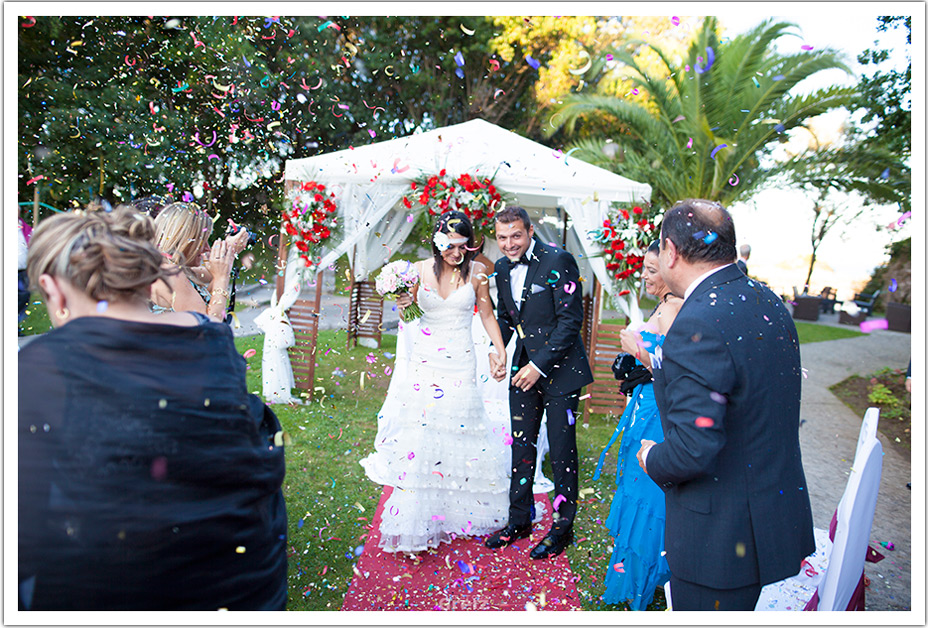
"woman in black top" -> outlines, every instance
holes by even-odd
[[[159,251],[150,243],[154,233],[151,220],[128,207],[109,212],[71,212],[46,219],[35,231],[28,259],[28,276],[46,302],[55,329],[27,345],[19,353],[19,599],[20,609],[166,610],[171,609],[284,609],[286,602],[286,513],[281,489],[285,462],[279,424],[272,411],[246,389],[244,359],[237,353],[229,326],[210,322],[204,314],[186,312],[152,313],[147,304],[152,283],[164,277]]]

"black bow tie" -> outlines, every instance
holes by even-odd
[[[530,265],[530,259],[524,253],[519,259],[514,261],[507,258],[510,270],[514,268],[519,264]]]

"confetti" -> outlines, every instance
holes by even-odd
[[[677,16],[672,16],[671,21],[675,26],[678,26],[680,23],[680,18]]]
[[[525,55],[525,61],[532,67],[537,70],[540,66],[541,65],[539,61],[535,60],[534,58],[529,55]]]
[[[691,137],[690,136],[686,147],[688,148],[692,148],[693,144],[693,138]]]
[[[740,180],[737,175],[738,174],[733,174],[731,178],[728,181],[729,185],[734,186],[732,187],[737,186],[740,181]]]
[[[96,311],[99,313],[103,313],[107,310],[108,306],[108,302],[106,300],[102,300],[97,303],[96,307]]]
[[[249,349],[244,352],[243,357],[247,359],[253,357],[257,353],[255,349]]]
[[[569,409],[566,410],[567,414],[568,424],[570,425],[574,425],[575,423],[575,418],[573,412]]]
[[[894,292],[898,289],[898,285],[897,281],[894,277],[891,281],[889,288],[889,292]]]
[[[410,451],[407,455],[407,459],[411,460],[415,458],[415,456],[414,452]]]
[[[864,333],[869,333],[876,330],[884,330],[888,329],[888,323],[887,319],[876,319],[869,321],[864,321],[860,323],[860,330]]]
[[[463,32],[467,35],[470,36],[474,35],[475,31],[476,30],[471,30],[466,28],[463,24],[459,24],[462,31]]]
[[[711,159],[715,159],[717,153],[723,148],[727,147],[727,144],[721,144],[713,149],[711,153],[710,154]]]
[[[561,503],[566,501],[566,499],[563,495],[559,494],[555,497],[553,504],[553,510],[558,510],[559,506]]]
[[[802,45],[801,48],[802,50],[809,51],[813,50],[814,47],[810,45]]]
[[[696,427],[703,428],[708,428],[714,426],[714,420],[708,417],[697,417],[695,420]]]

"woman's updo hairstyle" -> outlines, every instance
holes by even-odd
[[[466,280],[469,274],[471,263],[476,257],[480,250],[475,245],[475,236],[471,221],[463,212],[453,210],[442,213],[439,217],[433,231],[433,235],[442,232],[453,238],[458,237],[467,238],[465,254],[461,267],[462,278]],[[440,278],[443,266],[441,252],[433,238],[432,249],[434,260],[434,269],[436,276]]]
[[[43,273],[63,279],[95,300],[119,302],[150,298],[150,288],[155,281],[166,278],[167,273],[161,269],[163,257],[152,242],[155,232],[152,220],[131,206],[121,205],[109,212],[79,210],[60,214],[44,219],[33,232],[28,253],[27,271],[32,288],[42,292],[38,279]]]
[[[213,220],[196,203],[174,202],[162,208],[155,219],[155,246],[177,265],[183,267],[189,267],[195,265],[202,250],[206,246],[213,227]]]

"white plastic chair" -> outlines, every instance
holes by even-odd
[[[879,416],[878,408],[869,408],[863,420],[854,460],[846,489],[838,505],[835,517],[837,522],[833,544],[828,540],[828,531],[816,528],[816,552],[809,558],[798,575],[763,587],[755,610],[803,610],[817,590],[818,596],[817,610],[846,610],[863,572],[882,470],[882,446],[876,435]]]

